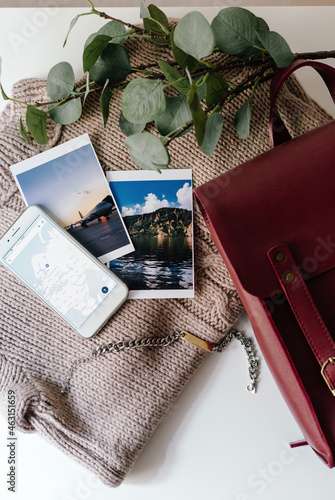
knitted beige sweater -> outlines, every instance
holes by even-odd
[[[79,368],[74,374],[69,395],[61,394],[60,389],[71,360],[88,355],[93,347],[110,342],[165,334],[180,329],[188,329],[206,340],[217,342],[235,321],[243,309],[228,273],[214,245],[196,206],[194,221],[196,294],[194,299],[128,300],[93,340],[83,340],[0,265],[0,397],[2,409],[6,413],[7,392],[10,388],[16,392],[16,424],[18,429],[28,432],[37,431],[98,475],[106,485],[115,486],[120,484],[159,422],[206,355],[199,348],[180,341],[167,348],[130,350],[104,356]],[[19,136],[20,105],[10,103],[0,117],[0,234],[4,232],[25,207],[9,170],[10,165],[82,134],[88,132],[104,170],[136,170],[123,143],[124,137],[118,127],[121,96],[114,96],[110,106],[110,117],[106,130],[102,126],[98,95],[90,95],[81,118],[77,123],[63,127],[52,122],[48,126],[48,143],[44,148],[32,142],[26,144]],[[225,113],[224,129],[218,146],[212,157],[206,157],[197,146],[192,132],[170,144],[171,168],[192,168],[195,187],[268,149],[267,121],[269,84],[265,84],[256,90],[250,139],[242,142],[232,128],[233,116],[245,97],[233,101]],[[280,109],[294,135],[329,121],[329,116],[307,97],[293,78],[281,95]],[[133,67],[157,59],[170,60],[170,50],[137,40],[127,42]],[[47,100],[44,81],[31,79],[19,82],[13,88],[12,97],[33,102]],[[235,69],[226,73],[227,80],[236,81],[245,77],[245,70]],[[225,58],[231,64],[233,59]]]

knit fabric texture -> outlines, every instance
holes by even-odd
[[[70,394],[64,395],[60,390],[71,362],[77,358],[87,356],[93,348],[107,343],[152,336],[164,336],[170,332],[186,329],[211,342],[219,341],[242,312],[242,307],[228,272],[213,243],[199,210],[194,206],[195,279],[195,299],[127,300],[97,336],[88,341],[81,338],[4,268],[0,266],[0,395],[2,412],[6,411],[8,389],[16,392],[16,426],[23,432],[38,432],[99,476],[105,484],[116,487],[121,483],[158,424],[187,382],[208,354],[181,340],[168,347],[133,349],[103,356],[78,368],[72,377]],[[103,129],[98,92],[88,95],[81,120],[65,127],[48,120],[47,146],[40,146],[32,141],[25,143],[19,133],[19,116],[25,107],[16,103],[9,103],[0,117],[0,233],[5,232],[25,207],[9,169],[11,165],[88,132],[104,170],[130,170],[138,168],[131,160],[124,144],[125,135],[118,128],[122,97],[120,91],[112,98],[108,126]],[[236,111],[246,100],[246,95],[241,95],[224,110],[223,133],[212,157],[205,156],[197,146],[193,132],[172,141],[169,147],[172,168],[192,168],[195,187],[269,149],[268,127],[269,82],[256,88],[253,104],[250,138],[242,141],[234,131],[233,122]],[[278,99],[278,108],[291,134],[297,135],[330,121],[330,116],[305,94],[295,78],[291,78]],[[169,61],[173,57],[169,48],[159,47],[144,40],[132,39],[126,43],[133,68],[159,59]],[[48,100],[45,81],[31,79],[18,82],[12,90],[13,98],[34,103]],[[213,54],[211,61],[226,61],[226,80],[239,83],[251,72],[233,57]],[[166,91],[173,95],[173,88]]]

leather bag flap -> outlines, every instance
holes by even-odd
[[[249,293],[264,298],[269,297],[279,292],[280,286],[268,258],[267,253],[273,246],[283,243],[288,245],[305,280],[318,275],[335,267],[335,121],[282,144],[195,189],[195,195],[218,249],[222,248],[233,266],[243,286]]]

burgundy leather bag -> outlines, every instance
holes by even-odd
[[[323,461],[330,467],[334,467],[335,449],[335,151],[335,120],[312,131],[284,143],[197,188],[195,195],[214,241],[228,268],[255,332],[260,348],[277,383],[306,440]],[[318,62],[297,60],[289,67],[278,71],[271,84],[270,141],[274,146],[273,119],[276,98],[285,79],[294,71],[303,66],[312,66],[322,76],[335,102],[335,69]]]

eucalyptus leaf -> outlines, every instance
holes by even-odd
[[[162,82],[159,80],[153,80],[138,78],[129,83],[123,93],[122,108],[122,112],[127,120],[133,123],[147,123],[157,119],[160,115],[164,113],[166,106],[166,101],[163,89]]]
[[[198,67],[198,60],[193,57],[192,56],[187,54],[175,44],[174,39],[175,26],[172,30],[171,35],[170,34],[172,48],[174,56],[177,62],[182,68],[186,68],[187,67],[190,72],[191,73],[195,72]]]
[[[22,116],[20,116],[20,133],[22,137],[27,143],[29,142],[28,137],[27,131],[23,123]]]
[[[293,62],[293,55],[290,48],[288,44],[283,37],[279,34],[273,31],[258,31],[257,36],[260,41],[264,47],[270,55],[274,60],[277,66],[280,68],[288,66]]]
[[[128,54],[124,47],[121,45],[109,43],[101,55],[89,71],[92,79],[100,85],[104,85],[107,78],[111,84],[119,83],[125,80],[132,70],[130,63]]]
[[[143,23],[146,30],[147,31],[159,34],[169,35],[169,29],[168,20],[164,12],[155,5],[151,4],[148,8],[150,15],[150,17],[143,20]]]
[[[192,116],[188,104],[187,96],[181,95],[182,96],[170,97],[166,97],[166,109],[164,113],[156,120],[155,124],[158,131],[162,136],[166,136],[180,127],[187,124],[188,122],[192,120]]]
[[[98,30],[97,35],[106,35],[111,37],[111,43],[122,44],[126,41],[129,35],[127,33],[126,29],[124,25],[116,21],[112,20],[105,24]]]
[[[170,159],[168,151],[166,147],[158,137],[148,132],[144,132],[132,135],[125,140],[125,145],[129,148],[131,159],[140,167],[147,170],[153,170],[158,172],[162,169],[166,168],[170,164]]]
[[[39,109],[32,105],[28,105],[26,113],[26,123],[27,127],[35,141],[39,144],[43,145],[47,143],[46,128],[47,113]]]
[[[1,83],[0,84],[0,88],[2,96],[4,100],[10,100],[10,99],[5,92]]]
[[[112,38],[107,35],[96,35],[91,42],[87,44],[84,50],[83,55],[83,68],[84,72],[89,71],[101,55],[104,50]]]
[[[72,20],[65,39],[63,45],[64,48],[66,44],[67,43],[68,37],[71,31],[77,22],[80,16],[78,13]]]
[[[211,23],[215,38],[215,43],[222,52],[229,54],[238,56],[254,46],[256,38],[256,30],[258,29],[259,23],[258,19],[252,12],[240,7],[229,7],[221,10]]]
[[[269,31],[269,27],[265,20],[259,17],[257,17],[257,21],[258,25],[257,30],[260,31]]]
[[[243,139],[247,139],[249,135],[251,115],[251,103],[249,98],[239,109],[235,115],[234,124],[235,129],[239,136]]]
[[[203,142],[201,146],[201,150],[208,156],[212,155],[215,149],[220,137],[222,132],[223,120],[223,116],[219,113],[213,113],[207,118],[205,134]]]
[[[189,108],[191,112],[192,117],[195,130],[196,139],[199,146],[201,147],[204,139],[206,126],[207,116],[204,110],[202,109],[198,94],[198,89],[195,83],[193,81],[191,86],[190,91],[187,97],[188,101]]]
[[[140,17],[141,19],[145,19],[150,17],[150,13],[148,7],[146,5],[144,0],[140,0]]]
[[[60,62],[52,67],[48,73],[47,82],[47,92],[49,96],[52,100],[56,100],[61,99],[68,97],[74,88],[75,78],[74,72],[72,66],[67,62]]]
[[[223,98],[227,95],[229,85],[223,77],[221,73],[216,72],[209,75],[206,81],[206,103],[208,107],[216,104]]]
[[[82,105],[80,97],[75,99],[72,99],[54,108],[49,110],[49,114],[55,122],[63,125],[67,125],[73,123],[79,119],[81,115],[82,111]]]
[[[163,38],[151,38],[151,42],[159,46],[171,46],[171,41],[169,39]]]
[[[169,82],[173,84],[173,86],[180,94],[187,95],[189,91],[190,86],[186,77],[183,77],[181,73],[176,69],[167,63],[163,61],[158,61],[159,66],[161,70]]]
[[[110,101],[113,95],[113,93],[109,88],[109,80],[106,80],[100,99],[100,105],[102,113],[104,127],[106,127],[109,115],[109,107]]]
[[[146,125],[146,123],[144,123],[136,124],[128,121],[124,116],[122,112],[121,113],[119,120],[119,126],[121,130],[125,135],[130,136],[139,133],[143,131]]]
[[[213,31],[209,23],[201,13],[197,12],[190,12],[183,17],[178,23],[175,28],[174,35],[174,43],[187,54],[198,60],[209,55],[213,52],[215,44]]]

